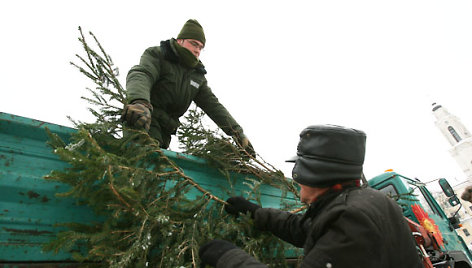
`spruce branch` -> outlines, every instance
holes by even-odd
[[[95,88],[86,88],[91,96],[81,98],[93,107],[87,108],[97,120],[91,124],[70,119],[78,129],[66,143],[58,135],[48,132],[50,139],[49,144],[57,155],[71,166],[64,170],[54,170],[44,178],[68,184],[71,189],[56,195],[72,198],[92,208],[99,218],[99,222],[75,223],[65,223],[66,231],[58,233],[56,239],[45,245],[43,249],[56,251],[80,247],[83,251],[71,253],[75,260],[99,263],[107,267],[199,267],[198,248],[205,241],[212,238],[228,239],[260,259],[274,263],[271,267],[284,267],[284,244],[278,239],[265,233],[256,231],[250,227],[252,219],[245,217],[235,219],[224,212],[225,201],[223,197],[206,189],[194,178],[188,175],[159,148],[159,144],[143,130],[125,128],[120,120],[122,108],[127,103],[126,94],[117,77],[119,73],[112,60],[94,34],[89,32],[98,48],[94,49],[88,44],[81,28],[79,40],[85,52],[85,56],[76,55],[80,64],[70,63],[95,84]],[[232,139],[204,126],[202,122],[204,112],[191,109],[185,119],[189,121],[181,127],[178,134],[184,152],[207,160],[209,165],[216,167],[226,179],[229,187],[222,192],[226,196],[235,193],[234,186],[244,185],[249,189],[247,195],[259,202],[261,185],[270,185],[282,191],[281,203],[287,210],[299,204],[285,203],[283,199],[290,191],[296,196],[296,189],[292,182],[284,177],[283,173],[264,161],[259,155],[255,158],[240,149]],[[243,176],[244,183],[233,178],[234,171]],[[275,257],[266,252],[277,252]]]

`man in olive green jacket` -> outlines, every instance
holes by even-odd
[[[200,53],[204,47],[206,41],[202,26],[195,20],[188,20],[185,24],[177,37],[161,42],[160,46],[148,48],[141,57],[139,65],[132,67],[128,74],[126,83],[128,104],[124,107],[122,119],[129,127],[144,128],[154,138],[159,141],[161,148],[168,148],[171,140],[171,135],[175,134],[180,124],[179,119],[186,111],[193,101],[228,135],[233,137],[238,144],[249,153],[254,156],[254,151],[251,144],[245,135],[242,128],[212,92],[205,77],[206,71],[203,64],[199,59]]]

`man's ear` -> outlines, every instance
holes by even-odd
[[[179,45],[182,45],[184,40],[185,39],[178,39],[176,40]]]

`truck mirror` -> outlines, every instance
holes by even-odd
[[[456,197],[458,196],[454,196],[448,199],[448,203],[452,206],[455,206],[460,204],[460,200]]]
[[[454,190],[452,188],[448,182],[445,178],[441,178],[440,180],[439,178],[439,184],[446,196],[449,197],[455,196]]]

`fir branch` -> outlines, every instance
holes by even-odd
[[[177,173],[188,182],[192,185],[198,190],[211,199],[223,204],[228,204],[223,200],[207,191],[197,183],[190,177],[184,174],[177,165],[166,156],[161,152],[163,151],[158,151],[161,153],[161,157],[169,162],[170,165],[174,168],[176,173]]]
[[[121,196],[117,191],[113,185],[113,183],[114,182],[110,181],[109,186],[110,188],[118,199],[125,205],[126,205],[126,207],[132,210],[133,209]]]
[[[46,178],[70,185],[70,190],[56,195],[72,197],[89,206],[100,216],[100,223],[79,224],[71,223],[63,225],[69,227],[66,231],[58,233],[56,239],[45,245],[44,249],[56,251],[80,246],[83,251],[71,253],[76,260],[97,262],[109,267],[142,267],[146,266],[163,267],[197,267],[199,261],[197,254],[200,244],[212,238],[229,239],[261,260],[271,261],[276,266],[284,267],[284,244],[277,238],[250,228],[252,219],[247,216],[236,219],[224,212],[225,200],[204,188],[163,153],[156,141],[143,130],[129,129],[122,125],[119,117],[126,102],[126,94],[118,79],[118,68],[114,67],[113,61],[93,33],[89,32],[99,49],[97,53],[87,42],[79,26],[80,38],[86,56],[76,55],[81,65],[70,63],[97,86],[93,89],[86,88],[92,97],[81,97],[95,108],[87,108],[97,120],[91,124],[70,119],[77,128],[77,132],[71,135],[70,143],[65,143],[59,136],[49,132],[51,146],[59,157],[70,165],[66,170],[53,170]],[[179,139],[187,153],[207,159],[210,164],[216,166],[227,180],[230,188],[226,190],[228,194],[234,192],[234,186],[243,183],[233,181],[230,175],[236,172],[246,175],[245,184],[249,189],[248,196],[260,202],[260,187],[266,184],[282,190],[281,202],[284,207],[291,208],[296,204],[284,203],[282,198],[289,192],[297,195],[293,182],[285,178],[282,173],[260,157],[254,158],[240,149],[232,139],[205,127],[202,122],[204,113],[198,110],[190,110],[187,117],[188,123],[179,128]],[[196,190],[197,194],[188,197],[190,190]],[[265,252],[277,252],[275,257]]]

